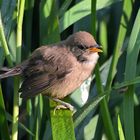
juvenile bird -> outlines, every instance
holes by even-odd
[[[98,52],[102,52],[101,48],[96,42],[92,35],[89,33],[84,31],[80,31],[71,35],[65,40],[54,44],[43,46],[35,50],[29,58],[19,65],[13,68],[9,69],[6,68],[2,69],[4,73],[0,75],[0,79],[5,78],[10,76],[21,75],[23,78],[23,82],[19,90],[21,93],[21,98],[27,99],[35,96],[41,93],[42,94],[47,96],[56,101],[61,102],[59,99],[62,99],[71,93],[81,85],[91,74],[94,69],[99,57]],[[69,107],[69,105],[64,103],[65,107]]]

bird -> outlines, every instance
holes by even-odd
[[[62,103],[66,108],[70,108],[71,106],[67,103],[65,103],[62,99],[70,94],[78,88],[91,74],[93,70],[94,70],[99,57],[99,52],[103,52],[101,46],[97,44],[93,36],[89,33],[85,31],[80,31],[75,33],[74,33],[67,38],[67,39],[54,44],[46,45],[40,47],[33,51],[33,52],[29,58],[18,65],[12,68],[2,68],[3,73],[1,74],[0,75],[0,79],[1,79],[13,76],[20,75],[23,79],[23,81],[19,90],[21,93],[20,97],[24,99],[28,99],[40,94],[45,95],[54,101]]]

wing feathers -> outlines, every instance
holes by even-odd
[[[23,83],[20,89],[20,92],[22,92],[21,97],[24,98],[28,98],[33,97],[38,94],[39,94],[45,90],[47,90],[53,85],[53,81],[55,81],[55,78],[51,78],[44,74],[45,75],[40,76],[30,79],[26,79]]]
[[[51,48],[44,48],[46,49],[45,51],[43,47],[42,49],[44,50],[40,52],[41,48],[36,51],[29,60],[28,63],[28,64],[24,70],[23,71],[24,80],[22,85],[19,91],[22,92],[21,97],[24,98],[29,98],[41,93],[42,91],[49,92],[55,83],[56,85],[58,81],[59,82],[62,82],[66,75],[71,72],[72,64],[72,63],[68,57],[62,53],[62,47],[61,49],[53,47]],[[57,49],[59,50],[56,50]]]

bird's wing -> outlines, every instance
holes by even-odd
[[[55,48],[42,48],[35,51],[29,60],[27,65],[25,69],[23,71],[24,80],[19,91],[22,92],[21,97],[24,98],[29,98],[41,93],[41,92],[45,91],[49,92],[49,89],[55,84],[59,81],[60,82],[64,79],[67,74],[71,72],[72,66],[73,65],[70,59],[69,60],[69,55],[68,55],[58,48],[53,47]],[[44,50],[44,51],[41,50],[45,49]]]

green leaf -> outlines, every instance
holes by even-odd
[[[5,35],[3,25],[1,15],[1,11],[0,13],[0,39],[2,46],[4,50],[5,55],[8,62],[9,66],[13,66],[11,57],[8,47]]]
[[[40,21],[40,42],[41,46],[43,44],[49,44],[54,43],[60,40],[60,37],[58,25],[59,25],[57,9],[56,3],[54,1],[56,0],[51,0],[53,1],[48,1],[45,3],[46,4],[42,6],[46,7],[47,7],[48,10],[49,8],[49,16],[48,14],[46,18],[45,15],[45,11],[44,11],[41,9],[44,7],[40,8],[40,18],[41,16]],[[44,29],[46,30],[44,33]]]
[[[9,62],[14,60],[12,56],[13,54],[13,49],[15,52],[15,45],[12,44],[12,46],[10,41],[9,43],[9,37],[10,39],[11,33],[12,31],[15,26],[16,23],[14,19],[15,17],[14,18],[14,13],[16,6],[16,0],[4,0],[3,2],[2,0],[1,11],[1,18],[2,18],[1,20],[3,28],[2,31],[3,29],[3,33],[1,33],[5,35],[3,37],[3,41],[2,45],[5,45],[4,50],[5,50],[7,46],[7,50],[8,48],[10,53],[9,55],[7,51],[5,54],[6,54],[9,65],[10,66],[12,66],[12,62]],[[7,43],[6,45],[5,41],[6,39]],[[15,40],[12,41],[15,42]],[[5,36],[5,40],[4,38]],[[12,60],[9,60],[10,59]]]
[[[113,88],[113,89],[117,89],[121,88],[132,85],[139,84],[140,84],[140,76],[137,77],[133,79],[127,80],[121,83],[116,83],[114,87]]]
[[[63,15],[70,5],[72,1],[73,0],[65,0],[63,3],[63,4],[59,10],[59,17],[61,17]]]
[[[5,58],[3,49],[0,45],[0,69],[2,66]]]
[[[108,47],[107,49],[107,25],[105,21],[101,21],[100,26],[101,30],[100,28],[100,41],[102,46],[104,58],[105,57],[107,56]]]
[[[115,135],[112,123],[111,118],[109,111],[108,104],[107,105],[107,100],[104,98],[100,103],[100,108],[103,121],[106,134],[108,138],[108,139],[115,140]],[[99,65],[97,62],[95,69],[95,74],[97,90],[98,94],[101,96],[103,95],[104,89],[102,84],[101,77],[99,69]],[[91,9],[91,16],[92,28],[91,26],[92,33],[95,37],[96,39],[96,1],[94,0],[92,0]]]
[[[0,85],[0,130],[1,138],[5,140],[10,140],[10,136],[8,128],[8,123],[6,118],[6,114],[4,102],[2,93],[1,84]]]
[[[135,78],[136,74],[137,63],[139,51],[140,51],[140,9],[139,9],[132,31],[129,42],[127,50],[126,64],[125,69],[125,80],[131,80]],[[135,88],[134,85],[130,85],[132,86],[128,86],[128,89],[124,95],[123,111],[125,134],[126,139],[129,140],[135,139],[134,122],[134,98],[133,100]]]
[[[123,12],[121,18],[119,29],[118,38],[117,37],[117,42],[113,55],[112,61],[110,67],[108,76],[107,81],[106,87],[105,88],[106,90],[110,90],[114,77],[116,73],[116,69],[119,58],[121,54],[121,49],[123,45],[127,30],[128,26],[128,22],[130,19],[132,9],[131,5],[132,7],[131,1],[128,2],[127,0],[124,0],[123,7]]]
[[[72,116],[72,112],[70,110],[66,110],[60,109],[62,110],[56,110],[54,113],[54,108],[55,108],[57,104],[52,101],[50,101],[51,111],[50,109],[51,124],[52,130],[52,134],[53,140],[59,140],[57,139],[65,140],[69,140],[67,139],[74,140],[75,140],[74,128]]]
[[[59,27],[60,32],[64,31],[66,29],[71,25],[73,24],[79,20],[83,18],[91,13],[91,0],[84,0],[75,5],[66,12],[65,12],[64,16],[60,18],[60,22]],[[99,9],[104,8],[108,6],[117,1],[119,0],[112,1],[108,0],[102,0],[101,4],[100,1],[97,1],[97,10],[101,10]]]
[[[14,12],[16,7],[16,0],[9,0],[11,1],[7,0],[4,0],[2,3],[1,7],[1,11],[3,22],[5,35],[7,40],[9,40],[9,38],[11,31],[14,27],[13,24],[14,26],[15,22],[13,19]]]
[[[34,135],[26,126],[19,122],[18,124],[20,128],[21,128],[31,135],[34,136]],[[6,119],[11,122],[12,122],[12,118],[11,113],[10,115],[7,111],[6,113]]]
[[[77,127],[84,119],[95,107],[96,105],[97,107],[97,105],[105,96],[104,94],[103,96],[97,97],[93,99],[88,102],[80,109],[75,113],[73,117],[74,121],[74,127]]]
[[[23,32],[23,35],[25,39],[24,40],[25,46],[26,46],[24,50],[22,52],[23,59],[27,58],[31,51],[32,39],[33,21],[33,14],[34,2],[35,4],[34,0],[26,0],[25,2],[25,6],[24,21],[24,28],[25,32]]]
[[[21,54],[22,38],[22,28],[23,20],[24,12],[25,0],[21,0],[23,1],[18,1],[17,12],[17,30],[16,34],[17,32],[16,37],[17,37],[16,44],[16,65],[20,64],[21,62]],[[13,97],[14,95],[13,100],[13,115],[12,128],[12,132],[11,139],[13,140],[17,140],[18,138],[18,123],[19,107],[19,94],[18,92],[20,83],[20,79],[19,77],[15,77],[14,80],[14,93]]]
[[[122,126],[119,115],[118,116],[118,127],[119,139],[121,140],[125,140],[123,131]]]
[[[35,106],[34,104],[35,110],[35,114],[34,123],[35,127],[34,131],[35,135],[35,139],[38,140],[40,135],[41,130],[40,127],[41,127],[42,113],[43,101],[42,103],[43,99],[42,101],[42,95],[40,95],[36,97],[35,100]]]

